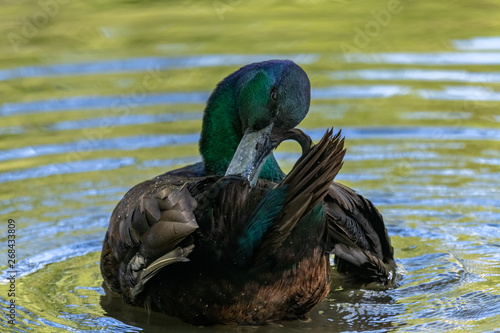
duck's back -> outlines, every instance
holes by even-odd
[[[266,233],[265,220],[272,221],[277,218],[286,195],[285,187],[279,189],[274,182],[260,180],[255,187],[250,187],[248,181],[238,177],[180,177],[179,170],[142,183],[131,189],[118,205],[113,213],[104,244],[101,261],[101,268],[106,283],[111,290],[121,294],[128,303],[140,305],[172,315],[194,324],[233,323],[258,324],[290,318],[302,318],[319,302],[325,297],[329,289],[329,261],[322,248],[321,241],[324,225],[317,223],[313,232],[302,233],[298,230],[290,235],[289,239],[297,242],[295,246],[285,247],[267,253],[258,251]],[[320,210],[310,214],[325,214]],[[310,215],[311,220],[317,221],[316,216]],[[309,223],[306,217],[302,223]]]

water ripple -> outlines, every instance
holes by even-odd
[[[463,82],[486,83],[500,83],[500,73],[496,72],[470,72],[463,70],[436,70],[414,69],[364,69],[366,70],[344,71],[340,71],[332,72],[329,76],[333,79],[339,80],[350,79],[379,80],[403,80],[426,81],[448,81]]]
[[[452,44],[457,50],[466,51],[490,50],[500,50],[500,37],[496,36],[491,36],[487,37],[477,37],[469,39],[461,40],[452,40]]]
[[[495,128],[474,128],[452,127],[359,127],[355,128],[342,128],[342,134],[348,139],[403,139],[410,140],[414,139],[442,141],[451,140],[463,141],[466,140],[500,140],[500,131]],[[305,129],[305,132],[315,141],[319,141],[325,132],[324,129]]]
[[[175,158],[167,159],[161,159],[149,160],[144,162],[140,165],[137,167],[140,169],[146,169],[154,167],[169,167],[173,166],[193,164],[199,162],[201,162],[201,157],[194,156],[192,157]]]
[[[353,85],[347,85],[345,86],[336,86],[312,89],[311,94],[311,99],[327,99],[362,98],[387,98],[398,95],[405,95],[407,94],[412,90],[408,87],[393,85],[375,85],[369,86],[365,85],[361,86]]]
[[[40,77],[51,77],[75,75],[82,75],[127,72],[137,72],[165,70],[184,68],[192,68],[241,65],[273,59],[289,59],[302,64],[308,64],[316,62],[319,56],[314,54],[294,54],[284,55],[271,54],[267,55],[205,55],[170,58],[164,57],[149,57],[126,59],[118,59],[103,61],[80,63],[61,64],[38,66],[31,66],[0,70],[0,81],[23,78]]]
[[[466,272],[460,262],[450,253],[430,253],[410,258],[400,260],[407,272],[404,280],[404,284],[397,289],[391,291],[392,296],[407,297],[412,294],[433,293],[444,293],[455,288],[464,278]]]
[[[426,99],[435,100],[459,100],[482,101],[500,101],[500,92],[493,91],[493,90],[487,87],[483,87],[465,86],[461,87],[453,86],[449,86],[442,90],[419,89],[417,92],[420,96]]]
[[[436,120],[463,120],[472,118],[473,114],[472,112],[447,111],[446,111],[413,111],[402,114],[400,117],[406,119],[415,119]]]
[[[25,128],[18,126],[12,126],[8,127],[0,127],[0,135],[19,134],[21,134],[25,132]]]
[[[29,114],[62,111],[88,109],[114,109],[127,108],[132,109],[139,106],[147,106],[171,104],[204,104],[207,100],[209,96],[209,92],[186,92],[184,93],[164,93],[144,94],[137,98],[132,95],[96,96],[81,96],[28,102],[12,103],[6,103],[0,106],[0,116],[5,116],[21,114]]]
[[[190,134],[156,135],[144,135],[96,140],[83,140],[67,143],[32,146],[0,151],[0,161],[54,154],[74,153],[104,150],[136,150],[144,148],[153,148],[170,145],[191,144],[197,143],[199,139],[199,133]],[[409,140],[418,139],[442,141],[451,140],[500,140],[500,131],[493,128],[464,128],[442,127],[361,127],[357,128],[342,128],[343,135],[350,140],[363,139],[405,139]],[[315,141],[319,141],[324,134],[324,129],[306,129],[305,131]],[[405,155],[398,154],[396,156],[416,158],[432,158],[433,156],[420,152],[409,152]],[[373,153],[371,159],[378,158]]]
[[[43,178],[49,176],[66,174],[87,172],[107,170],[111,170],[136,163],[135,162],[135,158],[125,157],[121,158],[108,158],[85,160],[60,164],[51,164],[20,170],[2,173],[0,173],[0,183],[2,183],[37,178]]]
[[[70,130],[90,128],[109,127],[114,127],[130,125],[138,125],[151,123],[170,122],[202,119],[203,114],[199,112],[190,112],[188,113],[158,114],[160,115],[140,114],[128,115],[117,117],[100,117],[71,121],[64,121],[56,123],[50,126],[50,130]]]
[[[361,154],[351,153],[343,158],[346,161],[357,161],[380,160],[394,160],[407,159],[411,158],[412,160],[427,159],[434,159],[438,157],[437,153],[429,152],[422,152],[424,151],[412,152],[396,152],[395,153],[383,152],[363,153]],[[277,152],[273,155],[279,160],[282,161],[286,161],[290,163],[295,163],[302,154],[297,153],[283,152]]]
[[[206,92],[162,93],[143,94],[138,98],[126,95],[102,96],[82,96],[26,102],[12,103],[6,103],[0,106],[0,116],[7,116],[11,115],[69,111],[70,110],[127,108],[132,109],[138,107],[171,104],[205,104],[211,92]],[[335,86],[322,88],[312,89],[311,96],[314,99],[332,99],[355,98],[387,98],[396,95],[409,94],[410,88],[392,85],[376,85],[374,86]]]
[[[136,98],[132,95],[96,96],[80,96],[27,102],[7,103],[0,106],[0,116],[4,116],[50,112],[62,112],[72,110],[99,109],[117,109],[126,108],[130,109],[148,106],[172,104],[205,104],[211,92],[185,92],[183,93],[159,93],[143,94],[140,98]],[[410,94],[413,90],[409,87],[394,85],[339,85],[328,87],[312,89],[311,96],[312,100],[347,99],[384,98]],[[442,91],[420,89],[415,92],[424,99],[481,100],[487,100],[496,101],[500,100],[500,93],[485,87],[447,87]]]
[[[475,158],[473,161],[478,164],[482,164],[498,166],[500,165],[500,158]]]
[[[365,54],[358,53],[348,54],[344,56],[348,63],[377,63],[394,64],[417,65],[439,65],[443,66],[450,65],[500,65],[500,53],[496,52],[481,53],[479,52],[441,52],[437,53],[387,53]]]
[[[67,259],[84,255],[93,252],[97,252],[101,250],[102,244],[102,240],[94,240],[88,242],[66,245],[46,251],[18,261],[16,266],[18,278],[31,274],[39,270],[49,264],[63,261]],[[9,275],[8,269],[1,273],[1,283],[7,283]]]
[[[143,148],[150,148],[159,147],[167,145],[190,144],[198,142],[199,133],[194,134],[150,135],[144,135],[96,140],[83,140],[59,144],[52,144],[18,148],[4,151],[0,151],[0,161],[46,155],[54,154],[75,153],[104,150],[135,150]]]

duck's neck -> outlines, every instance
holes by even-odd
[[[243,136],[244,131],[241,127],[236,99],[237,92],[235,91],[234,84],[226,79],[220,83],[210,97],[205,110],[203,120],[201,136],[199,144],[200,154],[202,155],[207,174],[224,175],[230,163]],[[265,179],[278,182],[284,178],[284,174],[278,165],[274,157],[271,152],[265,163],[259,177]]]

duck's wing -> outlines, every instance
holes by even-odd
[[[308,147],[312,142],[302,131],[295,129],[293,133],[295,137],[287,137],[298,141],[303,147],[303,153],[290,172],[274,191],[284,190],[284,199],[279,209],[272,205],[273,209],[279,214],[270,221],[268,230],[264,235],[262,242],[257,251],[255,257],[256,264],[262,263],[268,254],[276,252],[299,224],[305,222],[303,218],[308,217],[309,230],[301,233],[315,233],[313,225],[321,225],[323,222],[320,209],[315,214],[308,216],[308,213],[320,205],[329,189],[329,185],[342,167],[343,159],[345,152],[343,145],[344,141],[339,132],[333,136],[333,130],[328,130],[318,144]],[[262,223],[257,219],[251,219],[248,230],[254,225],[261,227]]]
[[[187,261],[187,257],[194,247],[190,234],[198,228],[197,222],[193,212],[197,204],[187,187],[194,182],[203,182],[203,178],[188,179],[174,175],[164,175],[137,185],[128,192],[113,211],[105,238],[101,255],[101,269],[106,285],[113,291],[120,293],[131,303],[136,303],[138,297],[148,280],[164,267],[173,263]]]
[[[339,272],[348,274],[355,282],[378,282],[391,285],[394,281],[396,266],[393,255],[393,248],[384,223],[383,218],[376,208],[371,202],[348,187],[333,181],[325,198],[325,207],[327,223],[326,251],[334,253],[336,266]]]
[[[323,182],[326,186],[326,195],[315,196],[317,201],[320,197],[324,202],[326,218],[325,243],[326,251],[335,254],[335,260],[338,271],[349,274],[354,281],[369,282],[373,281],[391,284],[394,280],[396,266],[393,256],[393,249],[381,215],[372,203],[348,187],[332,181],[342,166],[342,160],[344,156],[343,141],[339,133],[333,138],[331,146],[336,148],[330,148],[332,158],[328,162],[332,168],[330,173],[322,169],[323,174],[316,184]],[[301,157],[283,183],[288,182],[292,179],[299,180],[304,184],[304,180],[311,179],[312,169],[303,163],[308,159],[316,162],[325,161],[326,154],[315,156],[313,151],[317,151],[326,143],[324,137],[317,145],[313,145],[309,136],[300,130],[294,129],[285,134],[284,139],[291,139],[296,141],[301,145],[303,152]],[[305,205],[307,192],[299,187],[293,186],[304,193],[296,193],[298,200],[290,206],[290,212],[296,214],[301,206]],[[295,223],[293,218],[285,219],[284,226],[290,226],[291,223]]]

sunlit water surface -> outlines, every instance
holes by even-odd
[[[500,107],[500,37],[496,34],[500,20],[500,5],[493,1],[457,1],[441,3],[401,1],[398,8],[389,13],[388,2],[314,1],[276,1],[248,4],[238,1],[197,2],[188,0],[172,2],[52,2],[51,8],[34,1],[7,1],[1,5],[0,76],[0,199],[1,242],[0,261],[2,276],[0,299],[3,305],[0,330],[17,332],[100,331],[111,332],[166,331],[193,332],[326,332],[349,331],[369,332],[400,331],[496,331],[500,325]],[[102,240],[113,208],[130,186],[174,168],[198,161],[197,143],[204,103],[216,83],[243,64],[274,58],[290,58],[302,65],[312,80],[312,104],[309,116],[299,125],[317,141],[329,125],[343,129],[348,149],[346,161],[338,179],[371,199],[383,213],[394,247],[401,277],[398,288],[385,290],[339,288],[334,279],[330,296],[312,311],[310,322],[289,322],[261,327],[224,327],[198,328],[162,315],[126,305],[104,293],[98,264]],[[16,325],[9,324],[8,218],[16,220]],[[298,146],[285,143],[275,155],[287,171],[298,157]]]

